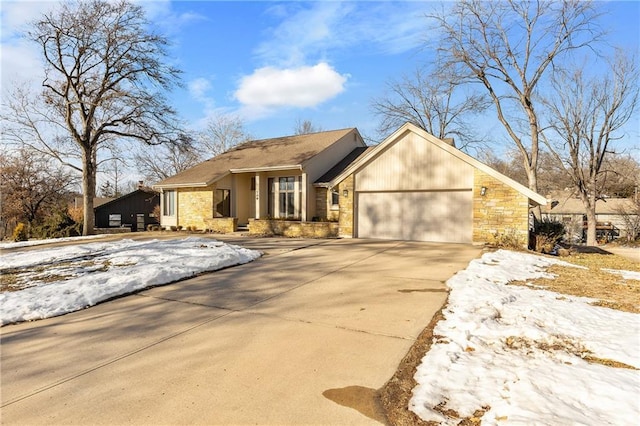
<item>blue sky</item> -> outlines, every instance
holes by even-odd
[[[141,1],[158,30],[169,37],[173,44],[170,51],[171,59],[182,70],[185,87],[171,94],[170,99],[185,121],[194,129],[201,128],[209,115],[229,113],[241,115],[253,137],[263,138],[292,134],[297,120],[308,120],[325,130],[356,126],[364,136],[376,138],[377,119],[370,110],[371,98],[383,95],[386,81],[411,72],[419,63],[430,60],[430,53],[420,47],[429,36],[424,15],[439,3],[410,1],[398,2],[364,1],[357,2],[197,1]],[[54,3],[48,2],[2,2],[2,92],[20,79],[39,85],[38,50],[16,37],[16,31]],[[607,14],[601,23],[610,33],[610,41],[630,51],[639,52],[640,3],[633,1],[599,3]],[[636,115],[627,144],[638,147],[638,120]],[[480,128],[484,131],[499,129],[491,114],[483,118]]]

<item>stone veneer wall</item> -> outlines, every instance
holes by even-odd
[[[348,238],[353,237],[354,209],[354,175],[350,175],[338,184],[339,195],[339,213],[338,217],[339,221],[339,236]],[[348,197],[343,197],[344,190],[348,190]]]
[[[253,219],[249,218],[249,233],[253,235],[280,235],[288,237],[323,238],[334,238],[338,236],[338,223],[332,222],[308,222],[262,219]]]
[[[204,229],[211,231],[215,233],[234,233],[237,229],[237,225],[238,219],[235,217],[221,217],[217,218],[207,218],[204,220],[206,225]]]
[[[319,188],[315,188],[315,192],[316,196],[315,198],[316,204],[316,216],[321,220],[327,219],[328,192],[329,192],[327,188],[317,187]]]
[[[331,202],[331,190],[327,188],[322,188],[318,187],[320,188],[316,188],[316,216],[320,221],[324,221],[337,222],[339,219],[339,209],[332,209]]]
[[[213,218],[213,195],[215,191],[215,186],[202,188],[186,188],[177,190],[178,204],[178,225],[184,228],[191,226],[201,230],[208,228],[205,219]]]
[[[475,168],[474,175],[473,204],[473,242],[495,242],[497,236],[513,236],[519,239],[525,249],[528,244],[529,202],[527,197],[499,180]],[[480,194],[483,185],[486,189],[485,197]]]

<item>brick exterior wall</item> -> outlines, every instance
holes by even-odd
[[[473,242],[483,243],[488,242],[495,242],[497,237],[508,235],[518,239],[522,247],[526,248],[528,244],[528,225],[529,201],[527,197],[493,177],[475,168],[474,175],[473,204]],[[481,195],[482,186],[486,188],[485,196]]]
[[[177,190],[178,204],[178,225],[184,228],[188,226],[193,226],[200,230],[207,229],[207,224],[205,219],[213,218],[213,195],[215,191],[215,186],[203,188],[186,188]]]
[[[353,175],[350,175],[338,184],[339,196],[339,236],[349,238],[354,236],[353,232],[354,216],[354,184],[355,180]],[[344,198],[344,190],[348,190],[348,196]]]

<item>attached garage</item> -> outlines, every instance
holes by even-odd
[[[489,242],[500,235],[512,234],[526,246],[529,238],[529,211],[531,207],[546,204],[545,198],[412,124],[407,123],[379,145],[370,148],[342,170],[326,176],[315,184],[340,194],[340,236],[347,237],[463,243]]]
[[[401,240],[472,243],[472,191],[458,191],[432,192],[428,191],[376,192],[357,192],[357,226],[356,237]]]

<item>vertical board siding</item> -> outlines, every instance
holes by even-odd
[[[356,173],[357,184],[356,191],[439,190],[456,189],[469,189],[473,187],[473,167],[452,155],[448,152],[419,136],[410,132],[404,136],[374,159],[362,170]]]

